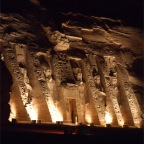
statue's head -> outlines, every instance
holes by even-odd
[[[24,81],[29,84],[30,82],[28,77],[26,76]]]
[[[111,82],[113,86],[114,85],[117,85],[117,78],[115,77],[113,77]]]
[[[96,84],[100,84],[100,77],[101,76],[97,75],[93,77],[95,78],[94,79]]]
[[[116,62],[114,58],[112,62],[112,67],[116,67]]]
[[[52,73],[52,71],[48,63],[43,59],[42,61],[41,59],[41,64],[43,71],[45,75],[45,77],[51,77]]]
[[[52,70],[50,69],[45,69],[44,71],[45,77],[51,77],[52,73]]]
[[[78,81],[82,81],[82,73],[80,71],[77,75],[77,79]]]

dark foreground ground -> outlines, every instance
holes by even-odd
[[[4,126],[2,127],[1,136],[1,144],[46,144],[44,143],[51,144],[101,144],[143,144],[143,129],[133,128],[121,128],[116,127],[110,128],[112,127],[106,127],[84,126],[74,126],[62,125],[34,124],[9,124],[11,125]]]

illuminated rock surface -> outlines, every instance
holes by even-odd
[[[11,85],[10,104],[11,109],[10,120],[14,117],[17,121],[27,123],[31,120],[35,120],[39,119],[43,122],[51,122],[62,121],[66,123],[92,123],[104,126],[106,125],[105,114],[107,110],[112,118],[112,126],[123,126],[123,124],[131,126],[141,127],[143,122],[144,109],[143,100],[143,91],[144,87],[143,82],[143,35],[141,29],[127,25],[124,25],[122,20],[103,17],[92,16],[88,16],[78,13],[61,13],[59,20],[61,27],[59,28],[50,15],[48,10],[35,1],[32,1],[31,6],[32,10],[25,11],[26,9],[20,13],[15,12],[15,13],[2,12],[0,17],[1,21],[0,32],[0,36],[1,50],[4,61],[13,79],[13,84]],[[100,77],[100,83],[96,83],[96,77]]]

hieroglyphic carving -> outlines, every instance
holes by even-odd
[[[87,80],[92,96],[94,101],[95,107],[97,111],[99,119],[101,125],[105,125],[105,122],[104,117],[105,113],[102,109],[100,105],[100,102],[97,94],[97,90],[96,89],[94,80],[91,72],[91,68],[89,63],[86,57],[84,60],[83,58],[83,62],[85,69],[85,71],[87,76]]]
[[[31,53],[31,59],[32,57],[35,72],[37,73],[38,79],[40,83],[42,90],[43,93],[45,97],[47,104],[52,120],[52,122],[55,122],[61,119],[62,120],[61,116],[58,112],[54,102],[53,96],[51,95],[53,95],[53,91],[54,85],[52,84],[51,86],[47,83],[52,82],[53,82],[51,78],[51,71],[47,69],[48,70],[44,69],[43,69],[42,65],[41,65],[39,60],[37,56],[36,57],[36,53],[31,52],[30,55]]]
[[[125,91],[128,101],[131,111],[133,119],[135,126],[140,127],[141,117],[140,118],[140,113],[137,102],[135,95],[129,81],[127,76],[125,67],[120,65],[118,65],[118,69],[120,70],[120,73],[122,77],[121,76],[123,83],[123,84]]]
[[[70,99],[72,99],[71,96],[72,95],[64,94],[68,92],[66,91],[71,91],[72,89],[76,90],[77,88],[77,86],[73,83],[70,82],[75,80],[74,79],[74,78],[71,67],[70,62],[69,62],[67,57],[65,53],[59,52],[58,53],[54,55],[52,61],[53,65],[54,75],[56,78],[56,83],[64,88],[62,88],[63,90],[65,105],[66,109],[67,121],[71,121],[70,107],[69,100]]]
[[[44,73],[42,73],[40,66],[40,61],[39,63],[38,57],[35,57],[33,56],[34,57],[33,62],[33,63],[35,70],[36,74],[37,72],[38,80],[41,81],[45,81],[45,78]],[[30,54],[32,55],[32,53]]]
[[[116,76],[117,74],[115,69],[116,65],[115,60],[113,63],[114,57],[107,56],[103,57],[105,58],[106,65],[105,66],[107,67],[103,68],[104,72],[105,80],[106,84],[106,88],[108,91],[110,95],[110,96],[114,109],[117,119],[119,125],[121,126],[125,123],[124,122],[121,111],[119,106],[117,97],[118,93],[117,82],[117,78]]]
[[[38,79],[39,80],[42,87],[42,90],[46,97],[47,100],[49,96],[50,96],[48,91],[46,82],[44,74],[42,71],[42,70],[38,57],[35,57],[35,53],[30,53],[31,55],[31,57],[33,61],[34,69],[37,75]]]
[[[12,66],[12,72],[14,73],[15,77],[18,82],[21,95],[24,106],[27,101],[27,97],[25,93],[25,85],[23,81],[23,77],[19,70],[19,68],[18,64],[16,60],[16,56],[13,48],[10,48],[6,49],[6,54],[8,57],[8,59]]]
[[[11,64],[12,68],[12,73],[13,73],[18,85],[20,91],[20,95],[23,103],[23,105],[27,107],[26,109],[28,114],[30,115],[28,116],[32,119],[31,115],[31,111],[33,111],[33,105],[32,107],[30,100],[29,102],[28,92],[28,88],[30,91],[31,87],[30,86],[30,90],[25,83],[26,82],[25,79],[24,75],[22,74],[19,68],[19,61],[22,64],[26,64],[24,63],[24,59],[22,58],[23,59],[19,58],[17,62],[17,56],[12,46],[16,46],[14,43],[10,48],[6,49],[6,54],[8,57],[9,63]],[[28,111],[27,109],[28,107],[29,109]],[[22,59],[22,63],[21,62]]]
[[[93,76],[95,82],[96,90],[97,90],[96,93],[98,96],[98,98],[100,102],[101,108],[102,106],[103,111],[105,111],[106,105],[106,95],[104,91],[104,89],[101,83],[101,79],[99,74],[98,71],[99,71],[98,68],[96,60],[96,55],[91,54],[87,54],[88,59],[91,67],[91,72]]]
[[[72,75],[72,70],[69,62],[67,58],[65,53],[60,53],[62,52],[58,53],[56,54],[58,55],[54,55],[53,60],[53,64],[54,74],[56,78],[57,81],[59,81],[59,84],[67,79],[69,79],[74,80],[73,73]]]
[[[26,47],[27,49],[26,45],[22,44],[17,44],[13,47],[15,48],[16,58],[17,61],[19,66],[19,70],[23,77],[23,81],[25,85],[25,92],[27,99],[27,103],[25,103],[25,107],[27,104],[31,105],[31,101],[32,99],[31,95],[32,87],[31,87],[27,73],[26,66]]]
[[[21,74],[23,75],[25,87],[26,87],[25,92],[27,96],[27,103],[26,104],[32,103],[31,102],[32,98],[31,94],[32,88],[30,84],[29,79],[27,75],[27,71],[26,68],[19,67]]]
[[[96,92],[98,96],[100,102],[101,108],[102,106],[103,111],[105,111],[106,105],[106,95],[100,81],[100,74],[99,76],[98,74],[94,76],[95,86],[96,84],[96,89],[97,91]]]
[[[26,88],[22,90],[25,90],[20,94],[22,95],[26,95],[25,96],[24,102],[25,100],[25,104],[24,104],[27,111],[31,120],[36,119],[37,119],[37,113],[33,106],[32,95],[31,96],[32,87],[31,87],[29,79],[27,74],[26,63],[26,56],[27,46],[23,44],[17,44],[13,47],[15,48],[17,63],[18,62],[20,73],[21,73],[23,77],[23,81],[25,85],[24,87]],[[21,83],[20,85],[22,85]],[[21,96],[23,97],[24,97],[24,96]]]

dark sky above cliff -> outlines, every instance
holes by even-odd
[[[108,17],[122,19],[126,20],[127,22],[132,24],[132,23],[137,26],[143,27],[143,0],[38,0],[41,4],[41,5],[45,7],[49,10],[55,15],[59,13],[60,12],[70,12],[68,11],[83,13],[88,15],[92,15]],[[22,0],[24,1],[16,0],[1,0],[1,10],[8,11],[12,11],[10,12],[16,11],[20,11],[23,9],[31,10],[32,9],[32,5],[30,3],[30,0]],[[31,0],[31,1],[35,1],[36,0]]]

